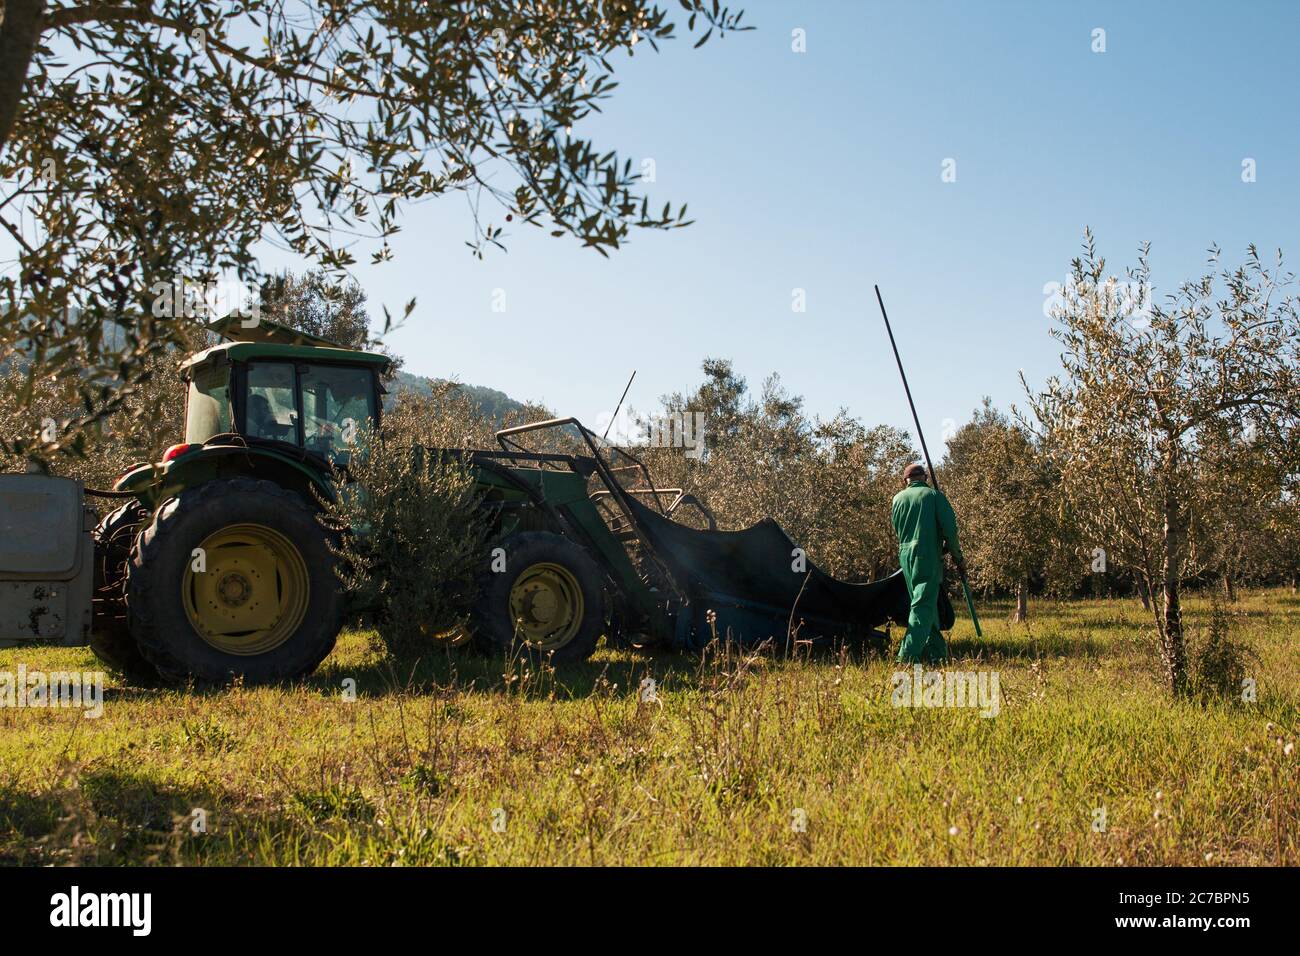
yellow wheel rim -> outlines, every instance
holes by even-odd
[[[245,656],[264,654],[280,646],[298,630],[309,606],[310,584],[306,564],[298,548],[281,533],[258,524],[231,525],[206,537],[186,568],[181,585],[183,605],[190,623],[205,642],[224,653]]]
[[[517,636],[530,647],[544,651],[557,650],[571,641],[579,632],[584,612],[584,599],[576,578],[567,568],[553,563],[537,563],[525,569],[512,586],[509,598],[511,615]]]

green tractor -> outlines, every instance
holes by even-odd
[[[187,388],[184,441],[167,449],[160,464],[143,463],[117,480],[112,493],[129,500],[102,520],[95,531],[95,603],[89,644],[101,659],[131,675],[177,680],[269,682],[309,674],[332,650],[347,607],[335,573],[331,534],[318,519],[318,498],[333,498],[335,469],[346,465],[354,432],[379,418],[387,356],[319,345],[236,341],[195,354],[182,365]]]
[[[387,356],[338,347],[266,322],[251,340],[228,341],[190,357],[183,365],[186,393],[184,441],[169,447],[160,463],[141,463],[119,478],[110,492],[87,492],[70,479],[35,475],[0,476],[0,646],[29,643],[89,644],[101,659],[132,677],[171,681],[268,683],[307,676],[331,652],[349,607],[335,570],[334,534],[320,520],[320,501],[334,499],[358,429],[380,426]],[[492,531],[467,628],[445,639],[474,643],[490,653],[529,653],[559,663],[585,660],[600,641],[696,651],[715,639],[786,646],[840,639],[883,645],[882,624],[907,621],[908,597],[900,572],[867,584],[839,581],[817,568],[770,517],[743,531],[722,531],[704,503],[678,489],[656,487],[649,470],[630,450],[609,445],[575,419],[557,419],[500,430],[496,450],[424,449],[425,459],[453,455],[471,467]],[[88,534],[84,492],[125,500]],[[952,606],[941,600],[941,627],[952,626]]]

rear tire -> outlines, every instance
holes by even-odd
[[[137,540],[128,587],[129,618],[142,655],[169,681],[178,682],[191,678],[203,683],[225,683],[238,678],[251,685],[298,679],[312,672],[333,648],[344,618],[345,598],[335,572],[332,535],[318,521],[316,512],[297,494],[268,481],[240,478],[209,481],[168,500]],[[193,552],[204,545],[203,570],[193,565]]]
[[[561,535],[549,532],[523,532],[512,535],[503,542],[506,559],[506,571],[484,573],[479,579],[478,597],[471,614],[471,629],[476,647],[493,655],[522,651],[539,660],[549,659],[556,664],[580,662],[591,656],[606,624],[606,596],[601,569],[582,547]]]
[[[94,594],[92,623],[89,646],[98,659],[134,682],[153,683],[159,679],[158,672],[141,653],[130,629],[126,605],[126,588],[133,545],[140,529],[149,519],[149,511],[137,501],[131,501],[103,518],[94,530]]]

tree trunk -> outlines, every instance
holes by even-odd
[[[1135,585],[1144,610],[1148,612],[1151,610],[1151,592],[1148,583],[1141,573],[1135,573],[1134,578]]]
[[[1233,576],[1230,570],[1224,569],[1222,573],[1222,582],[1224,597],[1228,603],[1235,603],[1237,599],[1237,592]]]
[[[1163,507],[1165,520],[1162,539],[1163,621],[1160,650],[1169,688],[1177,697],[1188,693],[1185,638],[1182,624],[1180,594],[1180,574],[1186,531],[1183,510],[1173,487],[1173,477],[1176,472],[1176,460],[1172,454],[1167,464]]]
[[[45,6],[44,0],[5,0],[3,20],[0,24],[0,151],[5,147],[18,114],[29,66],[42,30]]]
[[[1015,591],[1016,597],[1016,607],[1011,618],[1013,622],[1022,622],[1027,620],[1028,612],[1027,602],[1028,592],[1028,584],[1027,580],[1022,578],[1016,585]]]

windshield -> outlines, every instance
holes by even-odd
[[[293,365],[285,362],[252,362],[248,364],[247,385],[248,400],[245,415],[245,432],[248,436],[299,444]]]
[[[185,438],[187,442],[201,444],[216,435],[232,431],[229,392],[229,367],[197,368],[193,374],[187,396]]]
[[[359,433],[373,420],[375,395],[371,370],[366,368],[326,365],[304,365],[299,368],[303,402],[305,447],[340,464],[346,464]]]
[[[287,362],[255,361],[248,365],[248,398],[244,432],[249,436],[297,444],[338,464],[346,464],[362,430],[375,418],[375,392],[371,369],[352,366],[297,364]],[[303,418],[299,423],[299,407]]]

